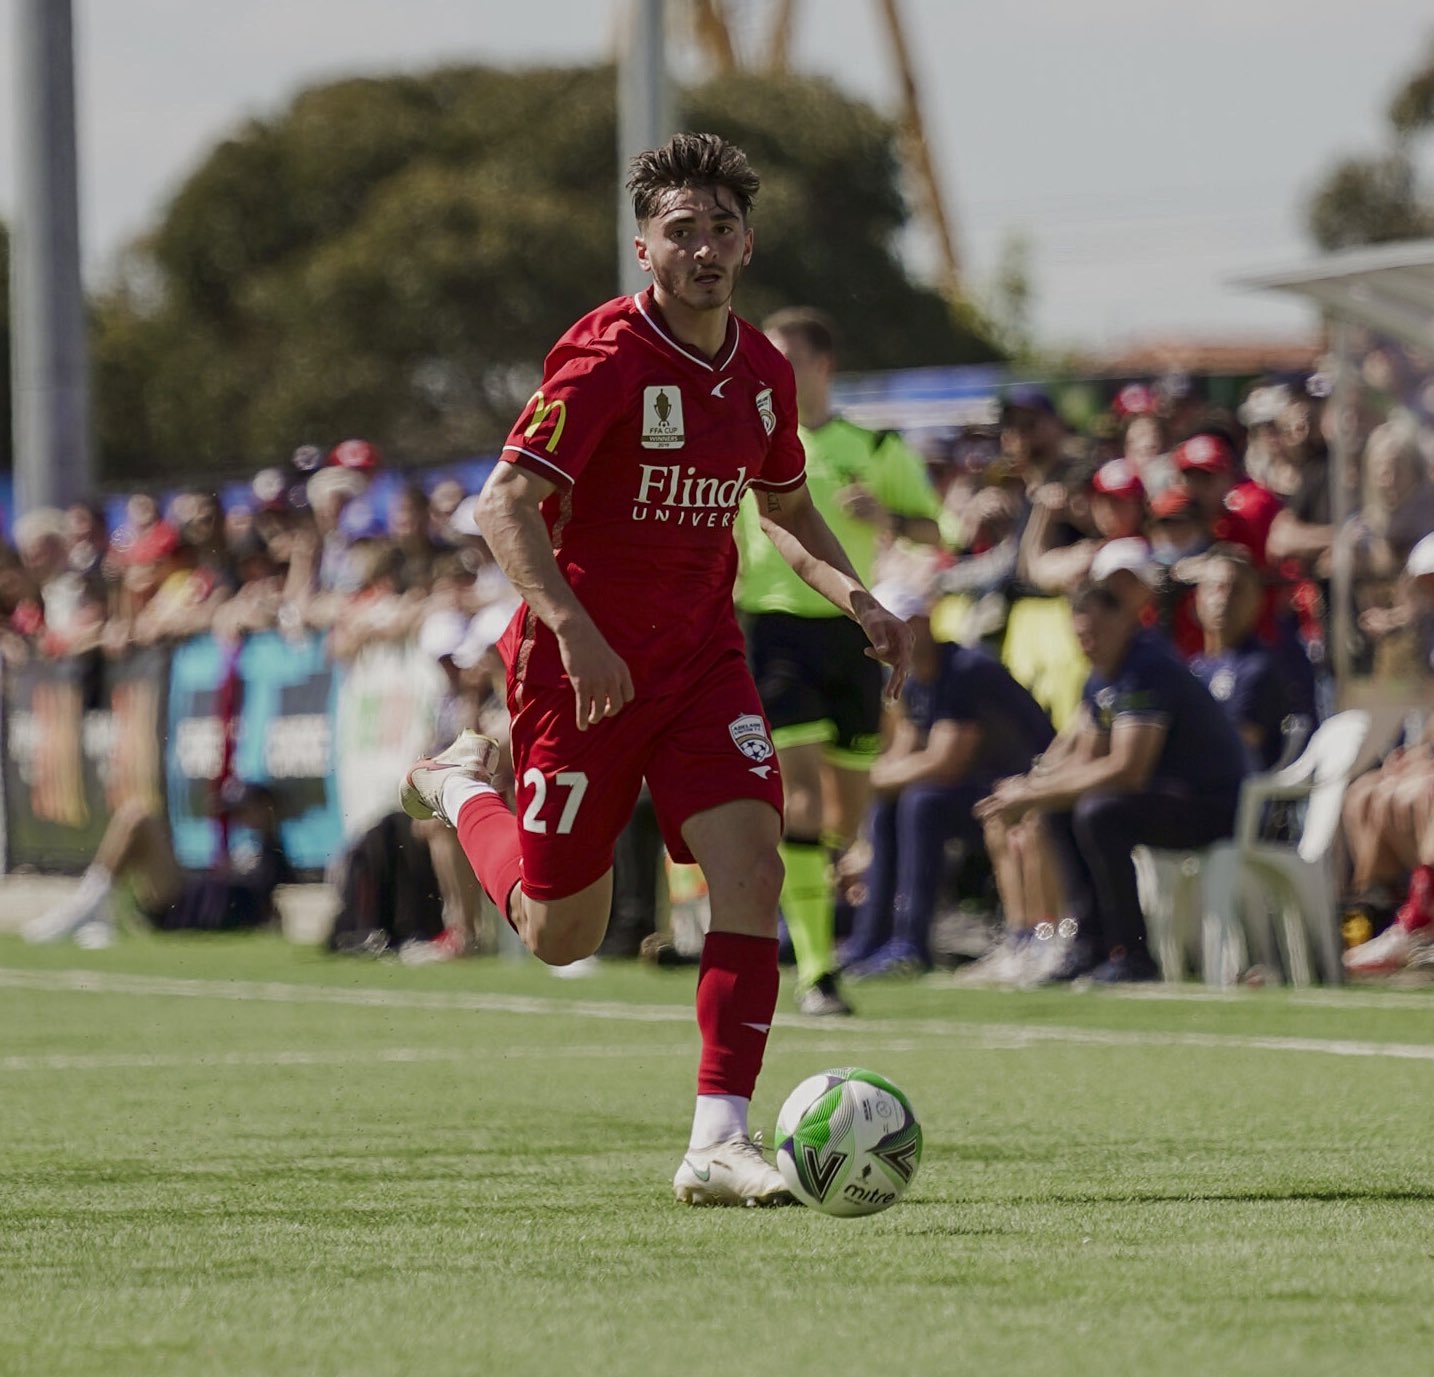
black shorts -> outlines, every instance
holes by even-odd
[[[780,613],[753,614],[745,619],[749,662],[777,749],[806,744],[823,744],[834,764],[866,768],[879,752],[883,669],[865,653],[869,643],[862,629],[847,617],[807,618]]]

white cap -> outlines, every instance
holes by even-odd
[[[1412,549],[1406,563],[1406,573],[1413,578],[1434,574],[1434,532],[1424,536]]]
[[[452,657],[463,643],[469,627],[469,619],[456,610],[441,610],[430,613],[421,626],[418,639],[418,645],[421,652],[430,658],[437,659]]]
[[[1155,585],[1158,571],[1152,558],[1149,544],[1141,537],[1133,536],[1109,540],[1100,547],[1091,563],[1090,580],[1097,583],[1103,582],[1120,569],[1134,574],[1149,585]]]
[[[464,498],[455,508],[449,519],[449,524],[452,530],[461,535],[470,536],[481,536],[482,533],[477,521],[478,495],[473,495]]]
[[[925,592],[901,580],[895,579],[885,579],[870,589],[876,600],[890,613],[903,621],[928,612],[930,608],[930,600]]]

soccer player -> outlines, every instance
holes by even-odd
[[[834,945],[835,908],[826,847],[844,851],[855,839],[870,797],[868,774],[880,747],[881,667],[866,656],[863,632],[799,576],[762,532],[756,494],[744,503],[736,525],[740,564],[735,598],[746,625],[749,660],[771,728],[785,787],[785,834],[780,848],[786,874],[780,901],[798,963],[798,1009],[808,1015],[844,1015],[852,1012],[837,985]],[[806,454],[806,488],[862,578],[870,581],[880,539],[899,535],[931,545],[939,541],[940,504],[919,457],[893,432],[871,432],[833,413],[831,394],[836,348],[832,327],[820,312],[796,307],[767,319],[764,331],[794,368],[800,439]]]
[[[781,882],[782,779],[732,606],[737,553],[731,528],[744,491],[757,489],[766,531],[802,576],[863,628],[872,655],[892,665],[891,693],[900,692],[911,636],[865,589],[805,488],[792,369],[765,337],[731,312],[730,299],[754,247],[748,216],[759,182],[741,150],[710,134],[680,134],[630,165],[638,262],[654,281],[643,293],[604,304],[571,327],[547,357],[542,384],[521,414],[480,500],[479,521],[495,557],[523,601],[500,647],[507,665],[517,816],[488,782],[497,748],[473,733],[410,769],[401,794],[406,811],[452,824],[483,886],[532,952],[551,965],[566,965],[596,951],[609,917],[613,850],[645,778],[673,857],[700,864],[710,889],[711,923],[697,980],[696,1011],[702,1046],[691,1142],[673,1182],[678,1201],[694,1204],[789,1203],[784,1181],[749,1138],[747,1117],[778,994],[776,923]]]

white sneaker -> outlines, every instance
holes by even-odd
[[[457,773],[483,783],[489,783],[499,764],[500,748],[494,740],[466,728],[447,749],[434,757],[420,759],[407,772],[400,789],[400,803],[406,814],[419,821],[436,817],[449,826],[455,825],[442,808],[442,793],[444,784]]]
[[[86,926],[97,922],[108,923],[108,893],[81,889],[66,901],[29,920],[21,929],[24,941],[34,944],[45,944],[58,942],[75,935]]]
[[[1024,950],[1031,940],[1022,933],[1008,932],[995,947],[956,973],[952,983],[963,988],[997,988],[1011,983],[1019,972]]]
[[[73,939],[76,946],[85,950],[105,950],[114,947],[116,939],[115,929],[112,922],[104,918],[96,918],[86,923],[77,930]]]
[[[1405,969],[1417,955],[1434,943],[1434,924],[1426,924],[1411,931],[1396,922],[1374,938],[1343,953],[1343,965],[1351,974],[1374,975],[1391,973]]]
[[[677,1202],[698,1206],[742,1206],[755,1207],[794,1204],[795,1200],[779,1171],[770,1164],[750,1137],[742,1135],[704,1149],[688,1151],[674,1178],[674,1189]]]
[[[1058,925],[1046,920],[1035,925],[1035,940],[1028,946],[1021,967],[1013,983],[1017,989],[1033,989],[1045,984],[1064,963],[1075,937],[1076,926],[1073,920],[1066,918]]]

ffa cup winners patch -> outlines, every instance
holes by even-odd
[[[773,389],[764,387],[755,397],[758,413],[766,434],[770,436],[774,433],[776,426],[776,418],[773,400]]]
[[[641,444],[643,448],[663,450],[682,447],[685,440],[681,392],[676,386],[647,386],[644,390]]]
[[[775,753],[768,735],[764,719],[758,715],[752,714],[740,716],[729,725],[729,732],[738,749],[748,758],[756,762],[766,761]]]

